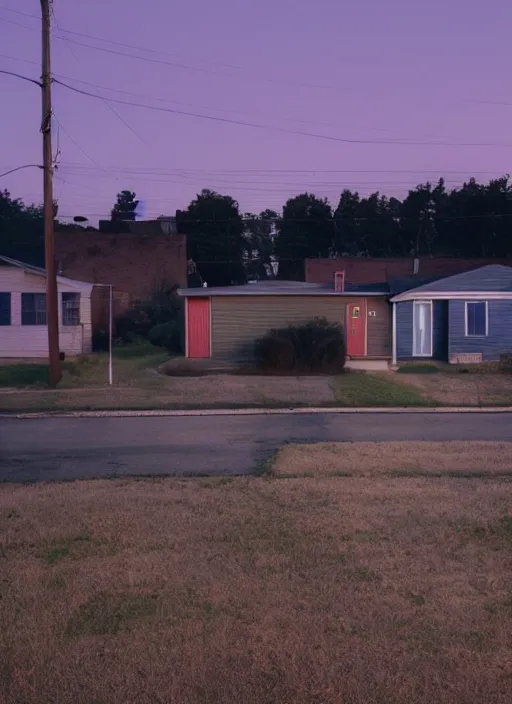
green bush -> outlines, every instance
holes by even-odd
[[[177,322],[177,320],[165,323],[161,323],[155,326],[149,331],[148,338],[152,345],[166,348],[169,352],[175,352],[180,349],[181,341],[181,331]]]
[[[94,331],[92,335],[92,348],[93,352],[103,352],[109,350],[109,334],[107,331],[99,329]]]
[[[163,283],[155,287],[149,300],[137,302],[124,314],[116,318],[115,325],[117,343],[124,344],[140,340],[149,340],[153,344],[164,347],[171,352],[178,353],[182,352],[184,321],[182,300],[177,294],[176,286],[168,286]]]
[[[328,372],[341,371],[345,363],[345,345],[344,332],[342,326],[336,323],[332,323],[324,318],[316,318],[306,323],[299,325],[291,325],[284,328],[271,330],[255,342],[255,355],[258,366],[263,369],[279,371],[312,372]]]
[[[500,363],[499,361],[500,370],[507,373],[512,373],[512,353],[506,353],[500,355]]]

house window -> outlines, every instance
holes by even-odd
[[[46,325],[47,321],[46,310],[46,294],[42,293],[21,293],[22,313],[22,325]]]
[[[433,324],[432,305],[432,301],[413,301],[413,357],[431,357],[433,352],[432,349],[432,340],[433,336],[432,331]]]
[[[7,326],[11,325],[11,294],[7,292],[0,292],[0,326]]]
[[[488,316],[487,301],[481,301],[479,302],[466,302],[465,305],[466,336],[485,337],[488,333]]]
[[[62,293],[62,324],[65,326],[76,326],[80,324],[80,294],[76,293],[66,293]]]

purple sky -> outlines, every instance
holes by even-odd
[[[343,187],[357,188],[363,195],[375,190],[399,196],[424,179],[445,175],[450,188],[471,175],[487,180],[510,171],[512,150],[512,97],[510,87],[512,4],[503,0],[470,3],[462,0],[432,0],[424,5],[404,0],[364,0],[348,4],[333,0],[311,2],[286,0],[232,0],[173,2],[166,0],[89,0],[84,3],[54,0],[55,18],[62,29],[141,47],[142,51],[74,34],[64,34],[76,44],[57,39],[61,34],[54,23],[53,72],[73,86],[111,98],[279,128],[282,132],[139,108],[83,96],[58,85],[54,86],[54,112],[60,124],[60,165],[54,184],[62,216],[86,215],[93,221],[108,215],[118,190],[130,188],[146,203],[146,217],[172,213],[186,206],[200,188],[209,187],[237,198],[242,211],[281,208],[287,198],[307,189],[327,198],[335,205]],[[40,99],[37,86],[0,74],[2,92],[0,172],[23,164],[41,162]],[[39,0],[0,0],[0,68],[38,78],[40,70]],[[42,173],[28,169],[0,180],[0,187],[29,202],[42,200]],[[287,129],[340,139],[467,143],[466,146],[383,144],[356,144],[286,133]],[[86,44],[154,60],[150,62],[79,45]],[[484,101],[509,102],[511,106],[488,104]],[[53,143],[57,146],[57,123]]]

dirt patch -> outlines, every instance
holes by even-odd
[[[400,375],[402,383],[407,383],[436,402],[447,405],[469,406],[492,405],[512,405],[512,375],[498,374],[491,374],[463,373],[457,374],[440,373],[438,374],[408,374]]]
[[[95,702],[151,704],[155,702],[269,704],[287,703],[418,704],[447,701],[453,704],[509,704],[512,673],[512,593],[509,579],[512,484],[499,480],[371,477],[305,479],[237,479],[89,482],[0,488],[0,700],[12,704],[57,702],[79,704]],[[68,545],[70,550],[51,562],[40,557],[55,545]]]
[[[414,476],[422,473],[445,476],[487,477],[498,476],[512,478],[512,443],[505,442],[344,442],[340,443],[305,445],[287,445],[280,449],[274,461],[273,470],[276,476],[343,476],[406,475]]]

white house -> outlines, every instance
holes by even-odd
[[[0,255],[0,358],[29,358],[46,357],[48,353],[48,336],[46,312],[46,270]],[[59,327],[60,351],[70,356],[92,352],[91,295],[94,284],[74,280],[58,276],[57,281],[58,293]]]

